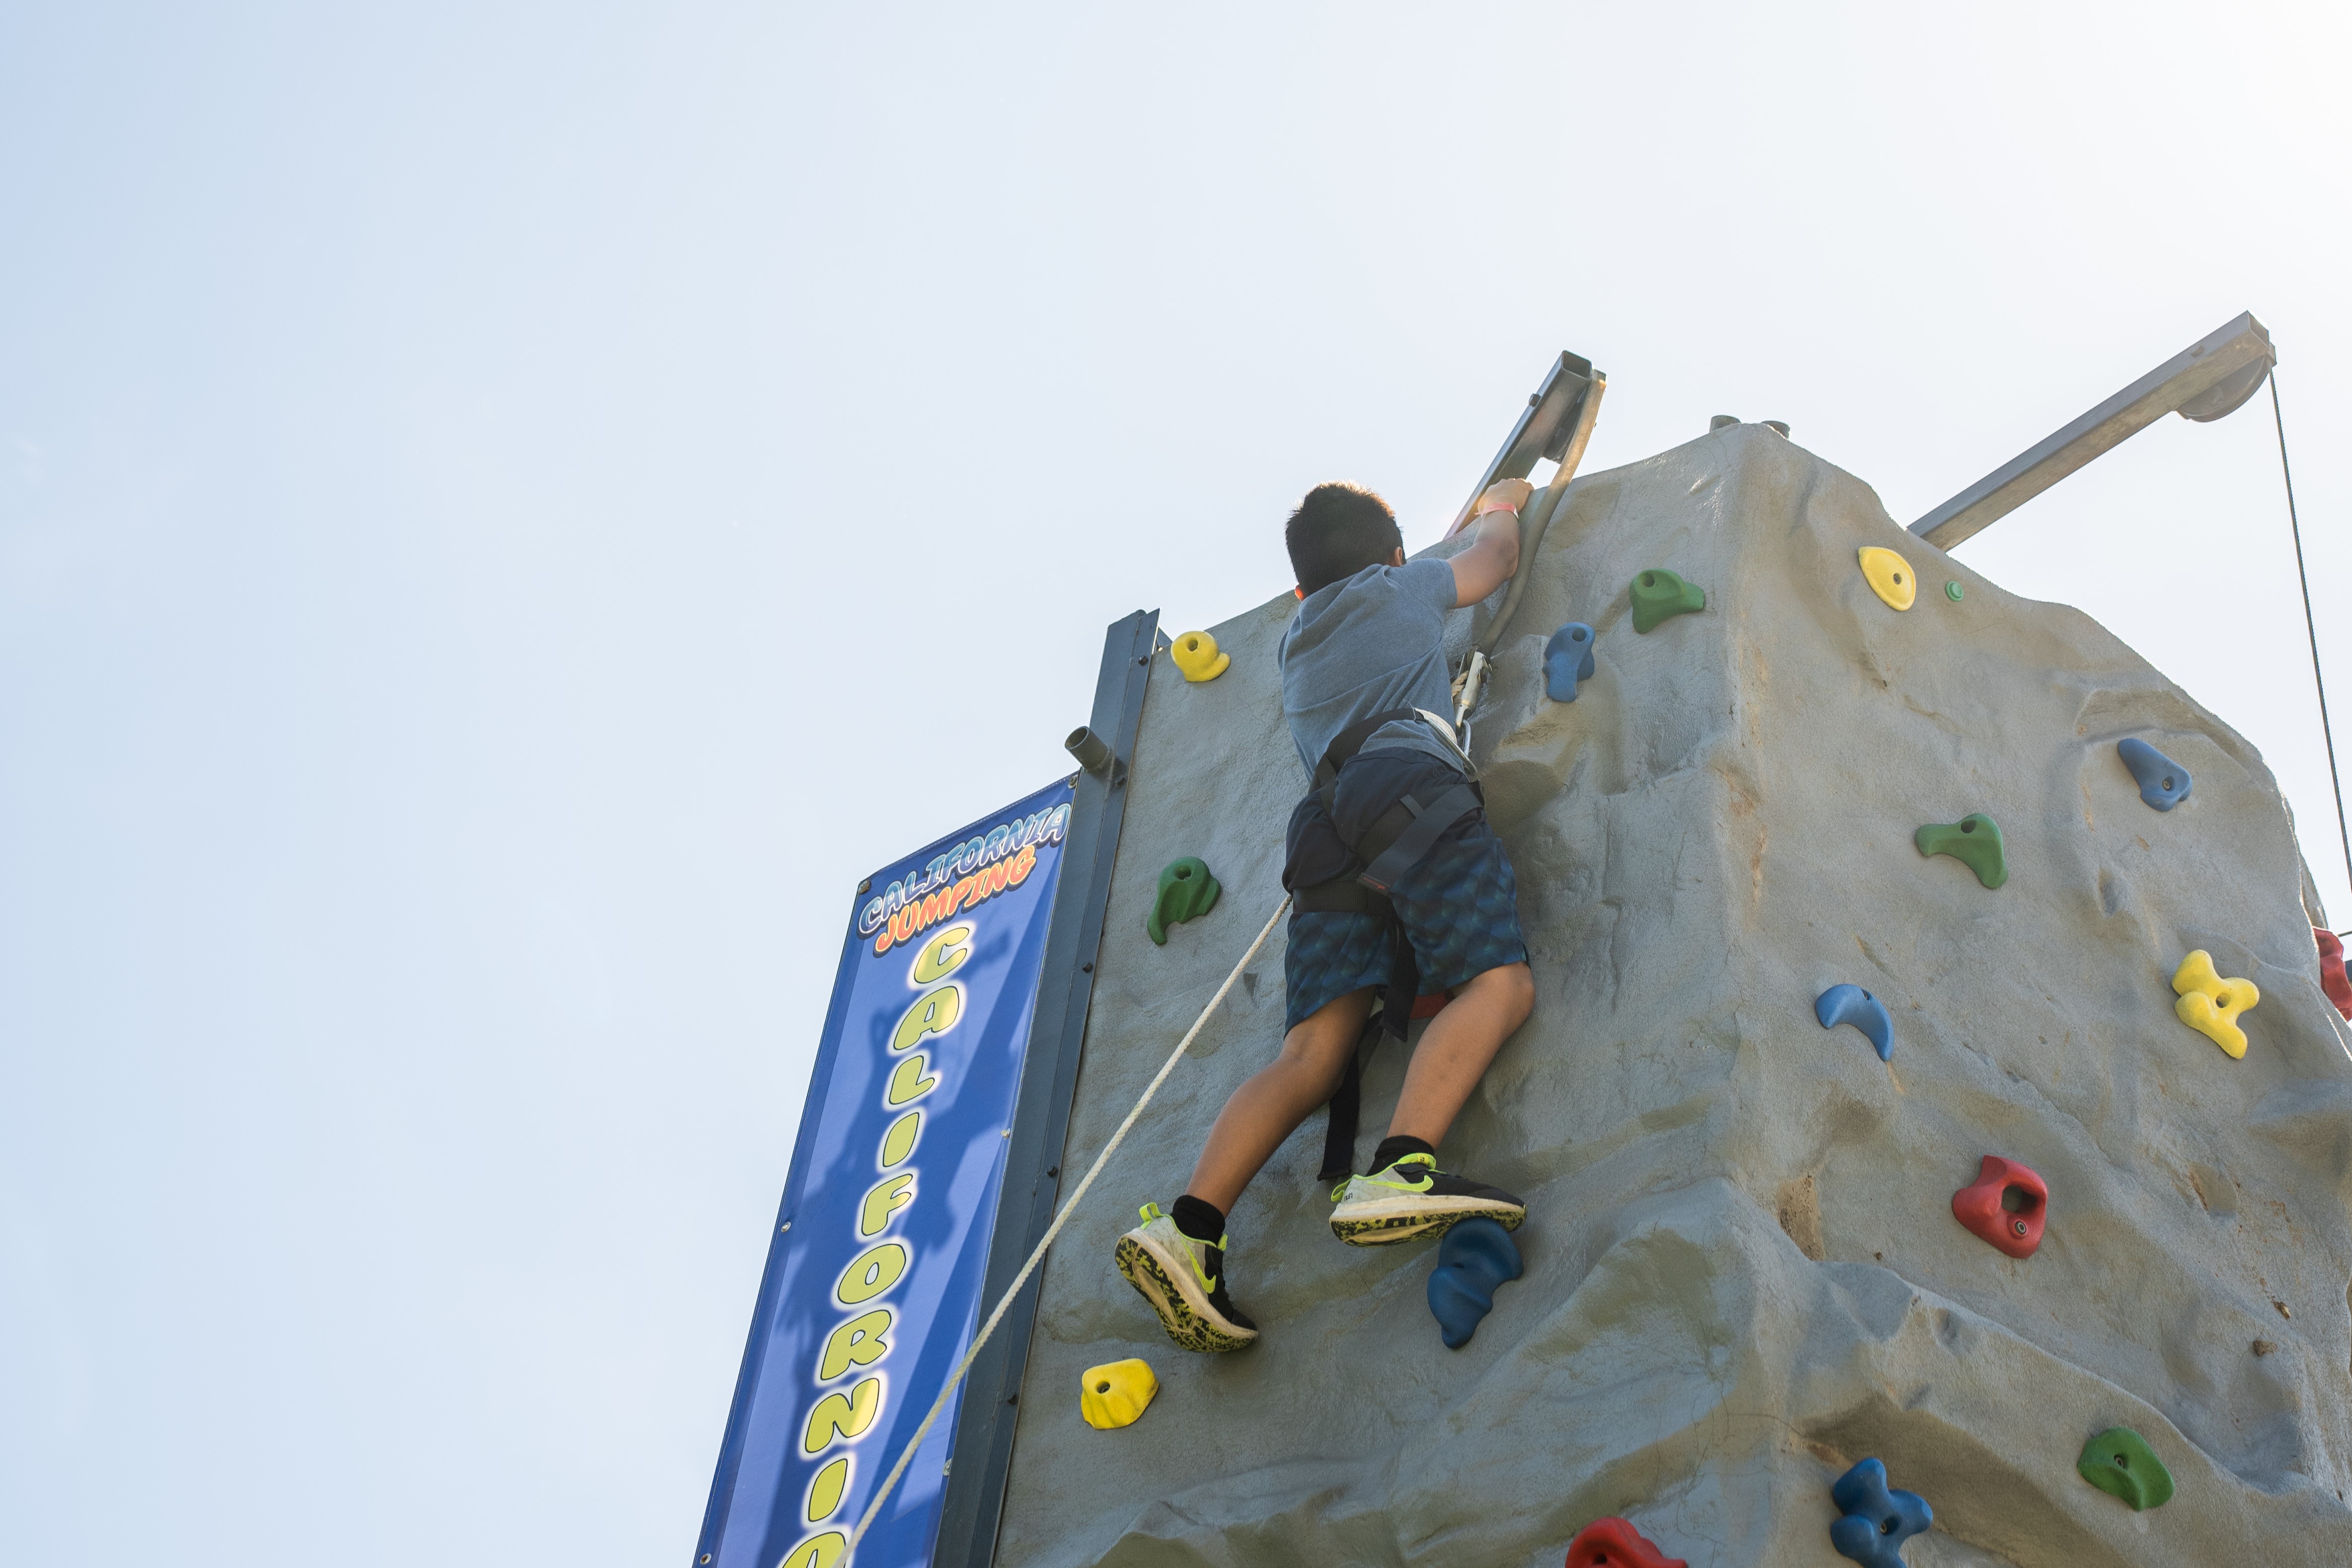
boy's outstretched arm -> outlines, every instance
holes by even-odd
[[[1517,571],[1519,554],[1518,511],[1533,491],[1527,479],[1506,479],[1486,487],[1471,527],[1472,546],[1449,559],[1456,582],[1456,608],[1469,607],[1487,598]]]

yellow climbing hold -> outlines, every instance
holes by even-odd
[[[1916,585],[1915,577],[1906,560],[1895,551],[1882,547],[1862,547],[1858,552],[1861,569],[1869,585],[1882,601],[1896,611],[1907,611],[1915,602]]]
[[[1157,1393],[1158,1384],[1150,1366],[1139,1357],[1087,1368],[1082,1376],[1081,1413],[1089,1425],[1108,1431],[1131,1424],[1141,1416]]]
[[[1191,632],[1177,636],[1171,649],[1171,658],[1189,683],[1200,683],[1213,680],[1224,672],[1231,663],[1231,655],[1219,651],[1215,639],[1206,632]]]
[[[2218,974],[2209,952],[2200,949],[2189,952],[2178,969],[2171,984],[2179,996],[2175,1014],[2186,1024],[2209,1037],[2233,1059],[2243,1059],[2247,1050],[2248,1039],[2236,1021],[2240,1015],[2259,1004],[2260,992],[2252,983],[2242,978],[2224,978]]]

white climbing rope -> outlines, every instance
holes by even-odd
[[[1292,901],[1287,894],[1139,1098],[1034,1249],[974,1337],[967,1352],[872,1500],[853,1533],[843,1563],[846,1568],[860,1542],[932,1427],[1014,1299],[1121,1142],[1275,928]]]

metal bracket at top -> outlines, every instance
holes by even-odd
[[[1563,350],[1538,390],[1529,397],[1528,408],[1444,534],[1448,537],[1466,526],[1484,490],[1500,479],[1528,477],[1539,459],[1559,463],[1561,475],[1571,476],[1590,439],[1601,390],[1605,388],[1606,377],[1583,358]]]
[[[2248,312],[2230,322],[1918,519],[1908,531],[1947,551],[2170,412],[2197,422],[2214,421],[2236,410],[2260,388],[2277,358],[2266,329]]]

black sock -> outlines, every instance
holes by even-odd
[[[1370,1169],[1373,1175],[1388,1168],[1400,1159],[1409,1155],[1435,1155],[1433,1145],[1418,1138],[1402,1135],[1390,1135],[1382,1140],[1376,1149]]]
[[[1226,1223],[1224,1215],[1213,1206],[1189,1194],[1177,1197],[1171,1210],[1171,1217],[1180,1232],[1193,1239],[1218,1246],[1225,1233]]]

